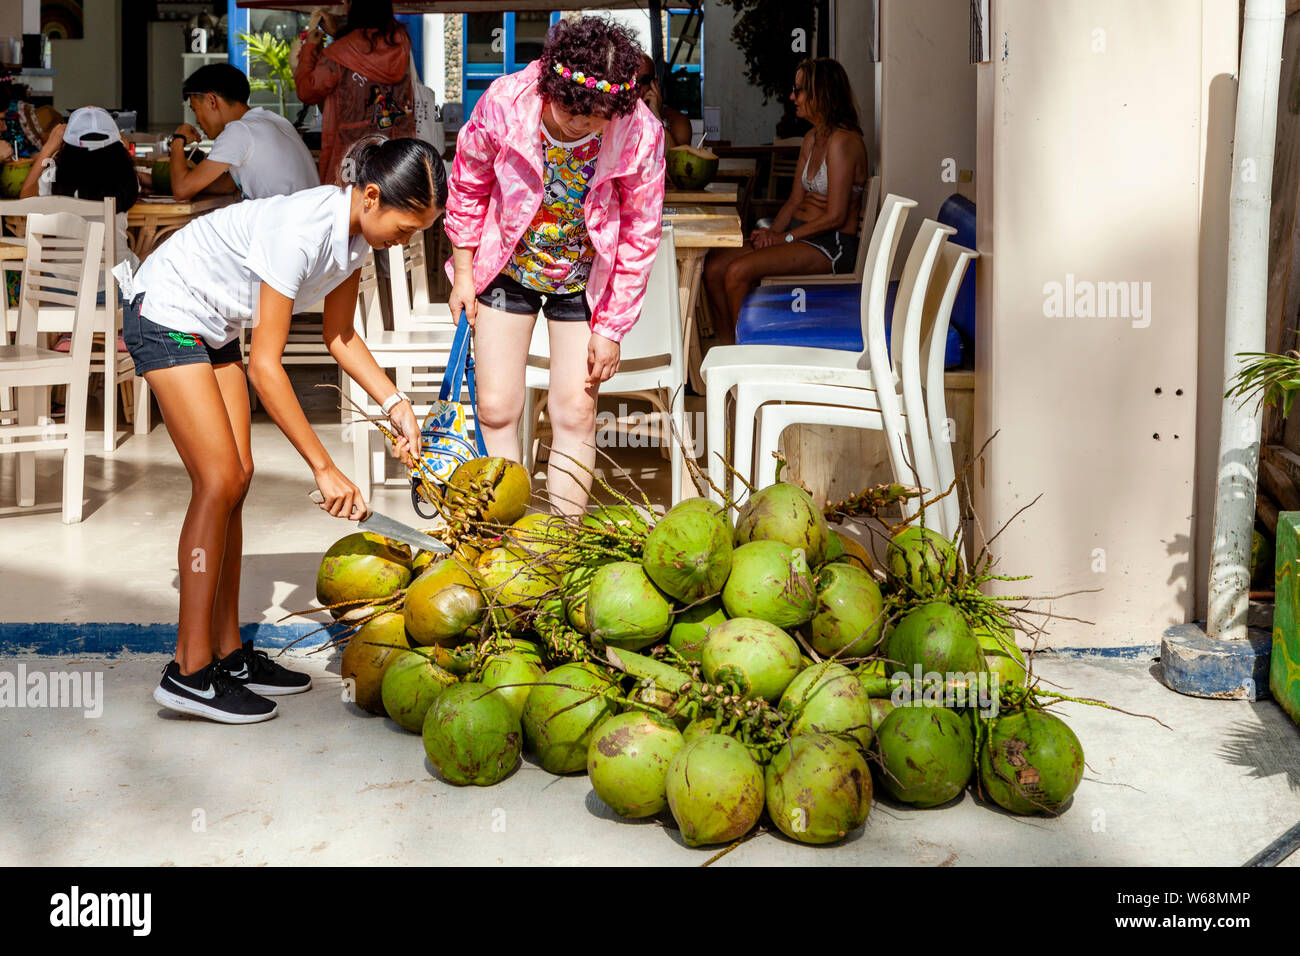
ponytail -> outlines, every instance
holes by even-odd
[[[413,138],[388,139],[376,135],[360,139],[349,149],[340,166],[340,177],[343,183],[362,187],[373,184],[379,188],[381,205],[409,212],[419,212],[434,206],[445,207],[448,193],[447,177],[443,161],[431,145],[422,140]]]

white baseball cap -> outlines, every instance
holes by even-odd
[[[121,134],[112,116],[105,110],[99,107],[90,106],[77,109],[69,116],[63,136],[64,144],[81,147],[93,151],[121,141]]]

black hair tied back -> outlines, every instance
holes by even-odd
[[[343,183],[362,186],[373,184],[379,188],[381,205],[411,212],[419,212],[434,206],[445,207],[448,190],[446,171],[441,158],[429,143],[415,138],[386,139],[379,136],[370,136],[358,141],[349,149],[340,166],[340,177]]]

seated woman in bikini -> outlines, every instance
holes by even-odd
[[[796,169],[800,170],[791,194],[769,226],[756,228],[743,248],[714,249],[706,259],[704,281],[719,344],[733,344],[737,319],[746,294],[765,277],[771,275],[845,273],[854,271],[857,257],[863,194],[869,177],[868,156],[847,73],[837,61],[828,58],[806,59],[798,67],[791,97],[798,115],[815,125],[804,137]]]

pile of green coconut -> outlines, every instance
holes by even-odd
[[[502,459],[477,459],[458,468],[435,503],[443,520],[432,532],[455,550],[438,557],[370,534],[356,533],[337,541],[321,560],[317,599],[337,619],[334,646],[344,644],[340,671],[354,704],[420,735],[435,772],[451,784],[491,786],[513,773],[525,752],[551,774],[588,773],[595,794],[619,816],[634,820],[668,812],[688,846],[731,843],[761,824],[802,843],[833,844],[864,824],[876,792],[917,807],[940,807],[971,787],[979,798],[1019,814],[1060,814],[1080,782],[1085,759],[1077,736],[1049,708],[1063,696],[1041,691],[1017,642],[1017,620],[1004,601],[983,594],[990,575],[966,569],[959,545],[918,524],[889,525],[880,516],[908,496],[899,486],[883,486],[822,510],[802,487],[785,481],[753,492],[738,508],[693,497],[666,511],[621,495],[573,520],[527,511],[532,492],[525,469]],[[826,515],[842,519],[868,518],[888,530],[885,567],[879,569],[855,536],[830,527]]]

